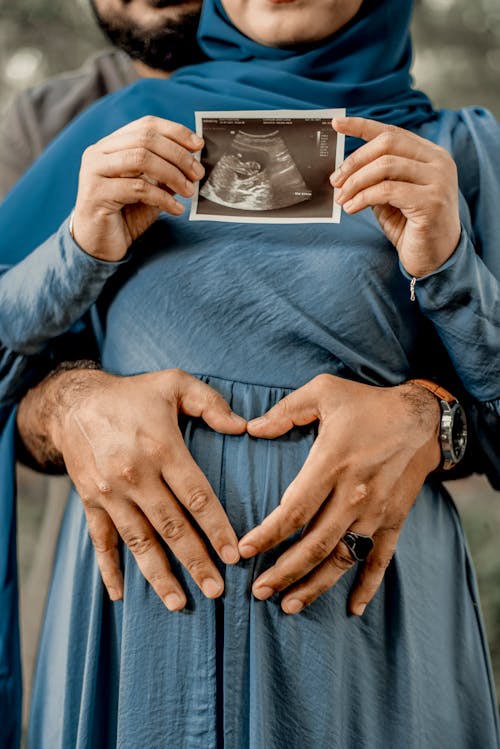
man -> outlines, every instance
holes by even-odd
[[[109,48],[92,57],[79,70],[62,74],[22,93],[16,98],[0,124],[0,201],[55,136],[73,119],[98,99],[132,83],[140,77],[167,77],[179,67],[197,62],[202,57],[196,41],[196,33],[202,0],[171,0],[165,3],[152,0],[89,0],[97,23],[116,48]]]

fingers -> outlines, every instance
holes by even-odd
[[[387,569],[394,555],[401,528],[382,530],[375,534],[375,547],[361,568],[359,576],[349,600],[349,609],[352,614],[360,616],[364,613],[366,607],[372,600],[379,588],[385,575]]]
[[[399,181],[391,181],[387,180],[373,186],[360,191],[350,199],[345,202],[340,198],[340,202],[346,212],[352,215],[366,208],[376,206],[382,206],[388,204],[398,209],[403,212],[416,212],[420,209],[425,208],[426,203],[427,191],[426,187]]]
[[[113,517],[103,508],[91,505],[88,501],[83,501],[91,538],[96,552],[97,561],[103,581],[112,600],[117,600],[123,598],[123,578],[120,568],[118,549],[118,533],[131,550],[142,573],[169,610],[181,610],[186,604],[185,594],[172,572],[164,551],[158,541],[152,528],[139,510],[130,503],[121,507]]]
[[[141,496],[134,499],[137,504],[176,557],[189,573],[202,592],[209,598],[214,598],[222,594],[224,587],[224,582],[217,568],[211,559],[205,546],[198,533],[192,526],[168,488],[159,483],[141,487]],[[237,561],[237,544],[233,541],[231,548],[232,552],[232,562]]]
[[[348,526],[348,520],[340,525],[339,520],[331,510],[332,506],[327,509],[322,508],[314,520],[313,524],[305,530],[300,539],[281,555],[275,564],[258,577],[254,583],[252,589],[253,594],[260,600],[264,600],[276,593],[284,590],[303,578],[327,559],[332,553],[337,560],[335,552],[344,533]],[[352,566],[352,556],[343,548],[344,558],[339,558],[338,577],[348,568]],[[345,557],[348,562],[346,567],[343,563]]]
[[[297,476],[287,488],[278,507],[267,516],[262,523],[254,528],[240,540],[239,549],[242,557],[247,558],[271,548],[305,526],[316,513],[335,485],[335,468],[332,464],[330,449],[331,445],[327,444],[327,439],[320,434],[314,443],[306,460],[301,470]]]
[[[205,383],[194,377],[183,372],[177,372],[182,380],[179,390],[179,407],[182,413],[201,418],[214,430],[222,433],[233,434],[241,434],[247,429],[247,421],[233,411],[222,395]]]
[[[205,171],[203,166],[197,158],[193,155],[193,151],[199,151],[205,142],[189,129],[180,124],[154,117],[145,117],[119,130],[103,139],[89,149],[91,154],[99,153],[105,156],[110,156],[114,154],[117,160],[124,158],[124,167],[129,167],[140,166],[147,154],[155,155],[166,164],[175,165],[189,180],[199,180],[203,175]],[[158,181],[168,183],[168,181],[160,176]]]
[[[369,141],[348,156],[345,160],[332,175],[331,182],[335,187],[340,188],[350,176],[367,165],[385,156],[396,156],[429,165],[435,161],[450,160],[449,154],[445,150],[429,141],[401,128],[362,118],[347,118],[334,120],[334,127],[337,131]]]
[[[345,545],[342,541],[327,558],[304,580],[287,593],[282,599],[281,606],[285,613],[293,614],[298,613],[335,585],[343,574],[356,563]]]
[[[113,521],[121,537],[130,550],[142,574],[169,610],[181,610],[186,604],[186,596],[180,584],[172,572],[167,557],[156,536],[153,528],[137,507],[131,503],[125,504],[121,503],[112,516]]]
[[[165,211],[173,215],[181,215],[184,211],[184,206],[180,203],[166,190],[156,185],[152,184],[145,178],[137,177],[135,178],[127,178],[105,179],[105,185],[97,186],[94,194],[97,198],[99,193],[103,193],[102,202],[109,205],[113,203],[119,206],[127,206],[139,203]]]
[[[286,396],[282,399],[265,414],[248,422],[247,431],[253,436],[261,438],[272,439],[284,434],[294,427],[309,424],[319,418],[317,393],[314,383],[321,378],[316,378],[310,382]]]
[[[433,145],[430,141],[417,135],[406,129],[363,117],[339,117],[332,121],[333,128],[338,132],[370,142],[377,140],[383,143],[385,149],[396,148],[407,150],[399,155],[407,156],[418,153],[423,157],[422,161],[427,161],[426,155],[427,147]]]
[[[429,184],[431,175],[428,167],[420,162],[401,157],[390,155],[381,157],[361,168],[345,180],[342,187],[337,190],[336,200],[340,205],[344,204],[364,189],[374,186],[387,180],[392,181],[400,181],[423,185]]]
[[[146,177],[150,182],[167,185],[174,192],[190,198],[194,191],[194,185],[181,169],[181,165],[177,165],[175,161],[168,161],[152,152],[141,148],[130,148],[132,149],[107,154],[97,153],[94,158],[93,168],[101,177],[114,178]],[[184,167],[187,173],[191,176],[192,172]]]
[[[100,570],[102,579],[111,600],[115,601],[123,598],[123,577],[121,569],[118,546],[119,536],[113,523],[107,512],[102,507],[84,506],[90,536],[95,550],[97,562]]]
[[[160,137],[171,140],[192,151],[197,151],[202,148],[204,141],[190,129],[179,123],[151,115],[147,115],[124,126],[99,141],[105,150],[114,148],[115,144],[131,137],[136,141],[142,138],[142,145],[147,146]]]
[[[162,475],[169,488],[178,500],[185,508],[204,532],[213,547],[223,562],[230,564],[237,563],[240,557],[237,537],[221,504],[205,476],[195,462],[181,437],[179,431],[179,438],[170,445],[163,461]]]

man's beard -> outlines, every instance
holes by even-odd
[[[150,67],[161,71],[170,72],[187,65],[198,63],[205,58],[197,42],[196,36],[201,12],[192,12],[180,13],[173,19],[168,20],[167,25],[151,29],[147,29],[135,26],[127,20],[116,16],[112,18],[103,18],[96,7],[95,0],[89,0],[98,25],[114,46],[124,51],[132,58],[140,61]]]

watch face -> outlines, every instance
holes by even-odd
[[[454,462],[459,462],[462,458],[465,452],[467,441],[467,424],[464,410],[458,402],[453,411],[452,431],[451,440],[451,444]]]

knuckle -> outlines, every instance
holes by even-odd
[[[190,512],[197,513],[205,511],[208,507],[210,503],[210,497],[208,493],[204,488],[196,487],[187,492],[185,500],[185,505]]]
[[[324,560],[331,552],[331,547],[329,543],[324,539],[316,539],[308,548],[306,553],[307,561],[311,564],[315,566]]]
[[[295,505],[290,507],[287,511],[287,516],[289,520],[290,524],[294,530],[297,530],[304,526],[307,523],[308,519],[307,509],[305,505]]]
[[[139,170],[142,170],[145,166],[147,162],[149,153],[147,149],[143,147],[139,147],[134,149],[129,152],[129,157],[132,163],[132,167],[134,167]]]
[[[185,567],[193,578],[199,577],[203,576],[206,571],[207,564],[205,559],[196,557],[190,559],[185,563]]]
[[[110,482],[105,479],[98,479],[96,486],[97,490],[100,496],[104,498],[109,497],[113,491]]]
[[[146,190],[146,185],[143,179],[137,178],[132,181],[131,187],[132,191],[135,195],[135,196],[139,198],[145,194]]]
[[[313,379],[317,386],[324,388],[330,387],[332,383],[332,376],[327,373],[321,373],[316,375]]]
[[[185,534],[185,525],[181,520],[166,518],[158,523],[158,530],[161,536],[166,540],[170,542],[180,540]]]
[[[328,559],[332,565],[342,571],[346,571],[351,568],[354,564],[354,560],[350,553],[344,546],[344,543],[336,547]]]
[[[139,482],[139,472],[135,466],[129,464],[124,466],[121,470],[121,476],[128,484],[135,485]]]
[[[116,548],[116,544],[110,539],[104,535],[102,536],[93,532],[88,531],[93,545],[97,553],[101,554],[105,554],[111,552]]]
[[[381,554],[378,554],[370,559],[370,567],[378,572],[384,573],[389,566],[391,562],[393,557],[393,553],[385,553]]]
[[[380,163],[382,168],[384,172],[391,173],[395,164],[395,160],[392,155],[385,153],[380,159]]]
[[[82,154],[81,161],[82,166],[87,166],[89,161],[91,161],[94,155],[95,147],[96,146],[88,146],[83,152]]]
[[[358,483],[354,488],[351,494],[349,495],[348,500],[349,505],[353,507],[357,507],[365,503],[369,495],[368,486],[364,483]]]
[[[139,557],[144,555],[151,551],[154,545],[154,540],[149,536],[135,532],[135,530],[127,529],[122,530],[122,538],[134,556]]]
[[[395,138],[395,133],[391,126],[387,126],[387,128],[379,137],[381,146],[383,153],[388,153],[393,149]]]
[[[162,463],[168,464],[170,458],[170,454],[167,446],[160,441],[154,440],[149,440],[143,447],[144,456],[146,457],[147,461],[151,462],[155,464]]]

